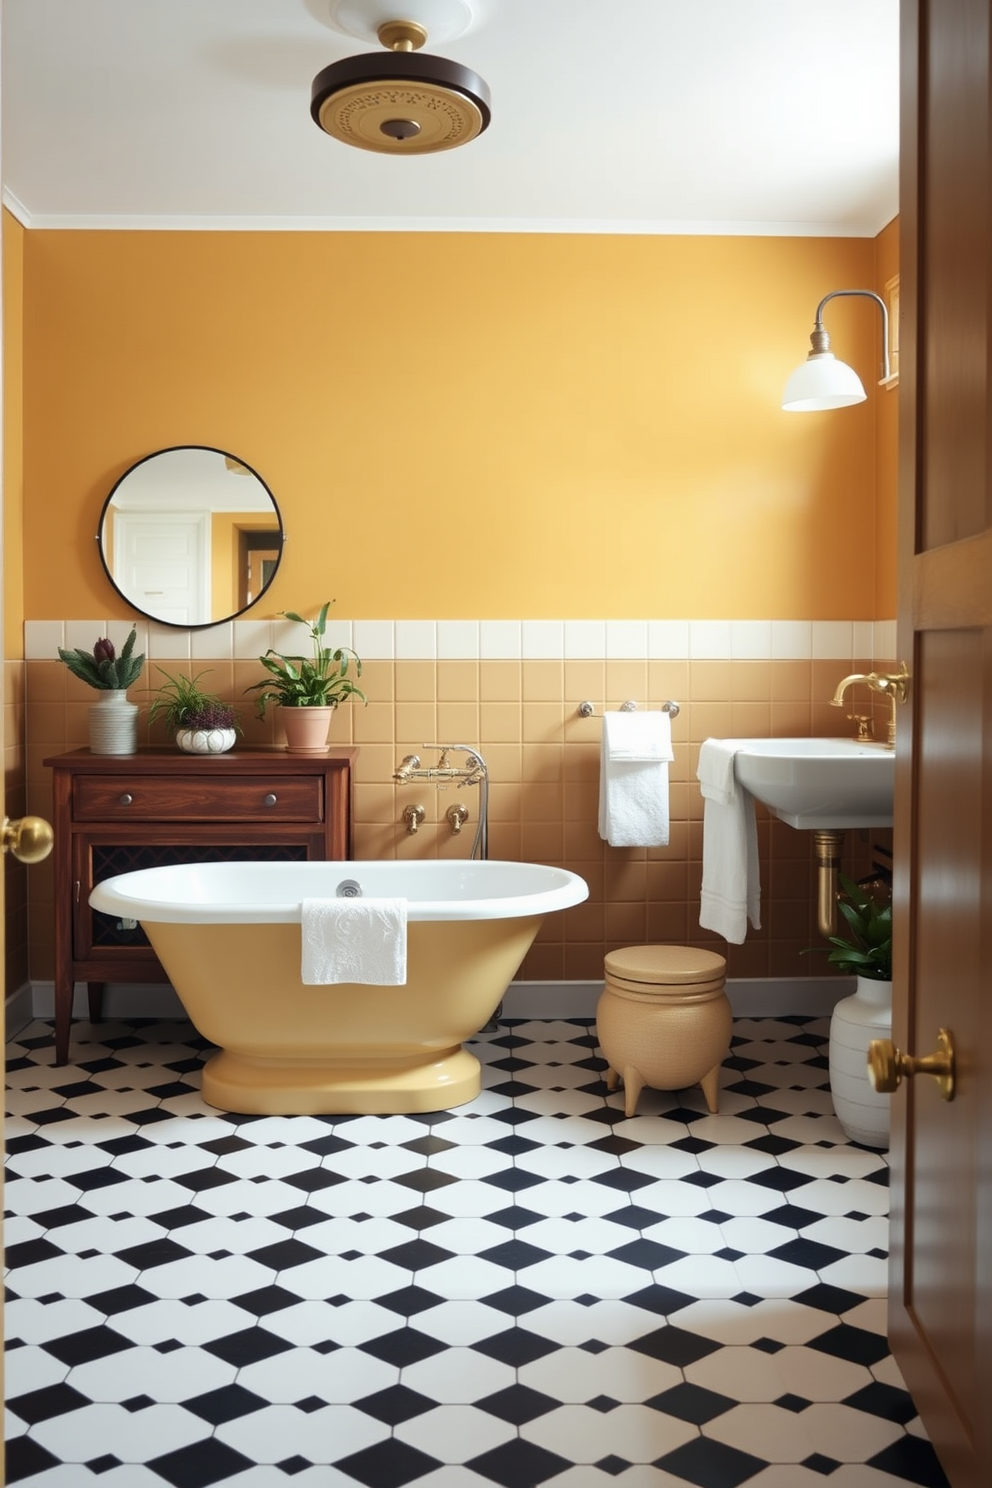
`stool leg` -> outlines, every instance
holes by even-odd
[[[700,1083],[709,1112],[714,1114],[718,1112],[718,1087],[719,1075],[722,1065],[718,1063],[701,1078]]]
[[[625,1114],[628,1118],[633,1116],[636,1112],[636,1107],[638,1099],[644,1084],[644,1080],[637,1070],[630,1066],[625,1066],[623,1074],[625,1101]]]
[[[606,1083],[608,1091],[612,1092],[617,1089],[619,1081],[619,1076],[617,1071],[611,1067],[607,1067],[606,1076]]]

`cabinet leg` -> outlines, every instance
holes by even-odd
[[[103,1019],[103,1005],[105,982],[90,982],[87,984],[89,1019],[91,1023],[100,1023]]]
[[[72,980],[56,975],[54,992],[55,1014],[55,1065],[59,1066],[67,1064],[74,986]]]

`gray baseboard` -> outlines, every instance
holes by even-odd
[[[727,991],[735,1017],[829,1016],[836,1001],[852,990],[851,978],[831,977],[734,979],[727,982]],[[502,1013],[505,1018],[594,1018],[603,982],[591,981],[513,981],[503,998]],[[172,987],[165,984],[110,984],[106,987],[104,1012],[107,1017],[179,1018],[184,1016],[181,1002]],[[54,983],[39,981],[19,991],[7,1003],[7,1037],[35,1017],[50,1018],[54,1015]],[[88,1009],[85,984],[76,984],[73,1017],[88,1018]]]

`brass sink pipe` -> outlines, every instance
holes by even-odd
[[[896,741],[896,709],[898,704],[906,701],[908,689],[909,674],[904,661],[899,672],[890,674],[871,672],[867,674],[851,674],[838,683],[830,706],[843,707],[846,690],[857,684],[864,684],[871,690],[888,698],[890,705],[890,716],[887,733],[886,747],[894,749]]]
[[[817,920],[819,932],[827,939],[835,933],[837,920],[837,887],[844,837],[843,831],[827,830],[815,830],[813,834],[815,851],[818,868],[817,879]]]

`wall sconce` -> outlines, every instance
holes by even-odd
[[[851,367],[836,359],[830,348],[830,338],[822,323],[823,310],[828,301],[837,296],[863,296],[875,302],[882,315],[883,355],[881,385],[890,380],[888,314],[886,304],[879,295],[867,290],[841,290],[828,293],[817,307],[814,327],[810,337],[811,349],[806,361],[797,368],[788,379],[783,396],[782,407],[785,411],[800,412],[827,410],[855,404],[865,400],[866,394],[860,379]]]

